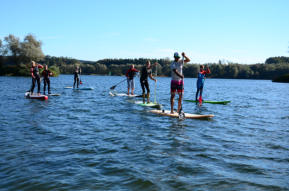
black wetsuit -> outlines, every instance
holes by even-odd
[[[32,78],[32,85],[30,91],[30,92],[32,95],[35,87],[35,83],[37,82],[38,91],[36,92],[40,93],[40,79],[39,70],[38,66],[33,67],[31,68]]]
[[[46,86],[47,83],[48,87],[48,93],[49,95],[51,93],[50,88],[50,77],[49,79],[51,71],[49,70],[44,70],[42,73],[44,83],[43,94],[45,94]]]
[[[75,84],[77,81],[77,89],[79,86],[80,74],[80,70],[78,70],[74,72],[74,81],[73,88],[75,88]]]
[[[149,69],[145,66],[144,66],[141,71],[141,75],[140,80],[141,85],[143,94],[145,94],[145,88],[146,88],[148,95],[150,92],[148,80],[149,75],[153,74],[152,73],[151,69],[149,67]]]

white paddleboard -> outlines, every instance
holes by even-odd
[[[175,111],[172,115],[171,112],[168,110],[150,110],[149,112],[164,116],[172,117],[177,118],[179,117],[179,114],[176,112]],[[210,114],[209,115],[205,115],[195,114],[185,113],[185,118],[188,119],[209,119],[213,117],[215,116]]]
[[[60,96],[62,94],[48,94],[48,96]]]
[[[48,98],[48,96],[44,95],[39,95],[35,94],[31,95],[30,94],[29,92],[26,92],[25,95],[26,98],[31,99],[32,99],[47,100]]]
[[[133,95],[129,94],[131,95],[129,95],[125,93],[114,93],[110,92],[108,93],[112,96],[116,96],[127,97],[135,97],[140,96],[135,94]]]

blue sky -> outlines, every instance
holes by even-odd
[[[12,34],[22,38],[29,33],[35,35],[37,39],[42,41],[44,54],[54,56],[63,56],[92,61],[105,58],[160,58],[171,57],[175,51],[181,52],[185,51],[194,63],[216,62],[220,59],[247,64],[264,62],[266,58],[273,56],[289,56],[289,0],[181,0],[177,1],[169,0],[10,0],[0,0],[1,6],[0,16],[1,20],[0,38]]]

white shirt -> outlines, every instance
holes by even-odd
[[[181,78],[172,70],[176,69],[179,74],[183,75],[183,71],[184,59],[179,60],[178,62],[174,61],[171,63],[171,74],[172,80],[176,80],[178,81],[183,79]]]

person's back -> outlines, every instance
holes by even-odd
[[[134,68],[134,64],[133,66],[132,64],[130,68],[126,73],[128,88],[128,94],[129,96],[129,91],[131,88],[131,95],[134,95],[134,79],[136,72],[140,72],[138,70]]]

